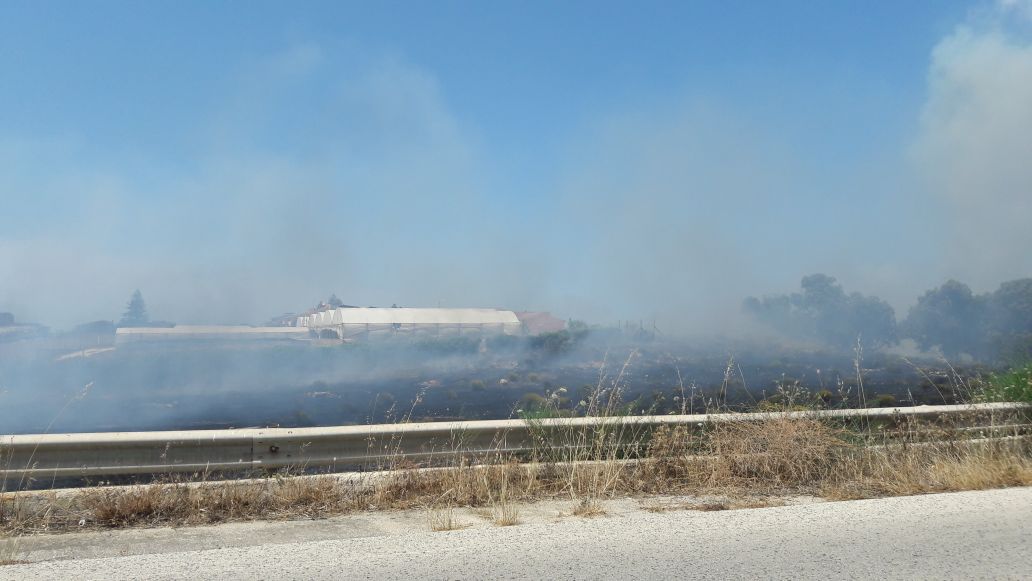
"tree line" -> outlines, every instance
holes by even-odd
[[[910,338],[922,349],[939,348],[946,357],[955,358],[965,355],[981,360],[1022,360],[1032,357],[1032,277],[1004,282],[993,292],[976,294],[964,283],[952,279],[922,294],[901,321],[897,321],[894,310],[887,302],[875,296],[846,292],[834,278],[824,274],[814,274],[802,278],[800,292],[745,299],[742,307],[754,319],[788,337],[819,342],[833,348],[846,349],[855,346],[859,338],[863,345],[881,347],[893,345]]]

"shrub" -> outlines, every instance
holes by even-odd
[[[533,409],[539,409],[544,407],[547,402],[547,399],[541,395],[533,392],[528,392],[522,396],[520,401],[523,405],[525,410],[529,411]]]
[[[540,351],[547,354],[554,355],[565,353],[570,351],[583,339],[586,334],[574,334],[567,330],[556,331],[558,332],[544,333],[530,338],[529,344],[532,349]]]

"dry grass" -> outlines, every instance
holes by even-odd
[[[814,420],[780,420],[718,425],[712,436],[710,445],[712,452],[719,460],[714,478],[748,479],[755,483],[772,486],[793,485],[806,483],[825,478],[831,470],[837,450],[845,445],[839,436],[826,425]]]
[[[867,448],[852,451],[838,463],[839,471],[822,482],[821,494],[830,499],[841,500],[885,496],[894,496],[1032,485],[1032,455],[1028,441],[1021,439],[998,439],[952,442],[933,442],[906,446]]]
[[[24,560],[12,559],[0,559],[0,566],[13,565],[25,564],[29,564],[29,561]]]
[[[813,494],[840,499],[1032,485],[1032,456],[1027,439],[1009,439],[912,442],[872,445],[852,431],[807,418],[717,426],[707,431],[682,428],[658,430],[649,437],[633,435],[634,448],[630,453],[615,435],[591,428],[561,436],[586,445],[577,453],[554,451],[555,456],[526,464],[496,454],[475,464],[461,459],[453,466],[431,469],[402,469],[371,476],[284,476],[258,480],[196,483],[170,482],[128,487],[87,489],[66,493],[0,493],[0,533],[7,535],[118,527],[192,525],[258,519],[318,518],[370,510],[427,508],[430,525],[433,530],[451,530],[460,526],[454,519],[454,507],[484,508],[498,526],[519,523],[519,503],[540,499],[573,499],[575,516],[595,516],[603,513],[603,501],[616,495],[687,494],[719,498],[720,502],[683,507],[696,510],[721,510],[772,505],[778,495]]]
[[[520,516],[518,504],[510,497],[508,490],[509,486],[507,477],[502,483],[498,496],[492,503],[492,519],[495,524],[499,526],[512,526],[518,524],[520,520]]]
[[[427,517],[430,530],[435,532],[456,530],[469,527],[469,525],[458,522],[455,517],[454,511],[454,507],[449,505],[442,507],[432,507],[427,509]]]
[[[519,506],[515,503],[511,501],[504,501],[499,503],[494,507],[492,515],[494,523],[499,526],[513,526],[519,524],[520,520],[520,515]]]
[[[633,350],[613,378],[607,376],[603,365],[596,385],[589,396],[582,402],[585,416],[598,419],[594,426],[577,426],[560,422],[547,427],[542,423],[528,420],[535,446],[534,458],[548,467],[547,488],[558,488],[585,507],[587,513],[602,514],[601,500],[624,488],[625,481],[629,478],[628,465],[623,459],[636,456],[647,447],[648,434],[641,428],[617,420],[622,411],[623,378],[638,352]],[[558,396],[565,392],[565,388],[558,388],[549,398],[544,410],[545,414],[554,418],[562,416],[558,404]]]
[[[186,525],[208,524],[238,520],[290,518],[316,518],[353,511],[361,507],[355,504],[369,495],[354,495],[354,484],[329,476],[315,477],[281,477],[264,481],[192,483],[176,482],[113,488],[93,488],[61,495],[52,492],[36,493],[8,493],[0,497],[0,529],[8,533],[57,531],[88,528],[117,528],[133,526]]]
[[[635,472],[643,492],[662,493],[672,482],[693,490],[714,491],[734,495],[744,491],[754,494],[781,492],[814,484],[823,480],[834,470],[843,450],[849,448],[840,431],[816,420],[804,419],[780,419],[767,421],[717,425],[710,432],[701,435],[688,428],[662,428],[653,435],[646,457]]]
[[[18,548],[19,542],[17,537],[6,538],[0,539],[0,566],[8,565],[21,564],[28,562],[17,558],[19,552]]]
[[[706,511],[717,511],[747,509],[776,507],[777,506],[783,506],[786,504],[783,500],[777,499],[731,499],[731,500],[715,502],[708,502],[697,505],[692,508],[693,510]]]
[[[581,517],[594,517],[606,514],[605,508],[597,497],[592,496],[582,498],[572,509],[570,514]]]
[[[660,513],[689,510],[704,511],[717,511],[785,506],[785,500],[778,498],[750,498],[732,498],[716,501],[694,502],[690,501],[668,502],[650,502],[641,505],[642,510],[654,513]]]

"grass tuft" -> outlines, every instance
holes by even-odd
[[[18,558],[19,552],[19,539],[16,537],[0,538],[0,566],[20,564],[25,564],[29,562]]]
[[[590,518],[606,514],[605,508],[597,497],[584,497],[578,502],[571,511],[571,515]]]
[[[450,504],[443,507],[431,507],[427,509],[427,517],[430,530],[435,532],[456,530],[466,528],[471,525],[461,523],[455,518],[454,509]]]

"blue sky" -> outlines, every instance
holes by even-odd
[[[656,317],[682,329],[714,328],[733,320],[743,295],[791,290],[805,273],[824,270],[855,290],[881,294],[902,312],[921,290],[958,276],[981,290],[1032,272],[1024,217],[1032,214],[1027,134],[1032,133],[1032,7],[1022,0],[991,2],[342,2],[262,3],[5,2],[0,41],[0,309],[56,326],[118,316],[132,289],[141,288],[155,317],[187,322],[256,322],[282,311],[300,309],[332,292],[355,304],[464,305],[546,309],[593,320]]]

